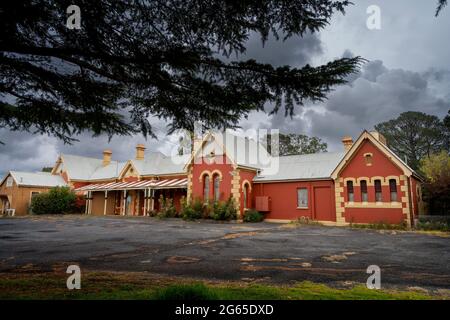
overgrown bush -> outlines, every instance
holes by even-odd
[[[416,224],[415,228],[419,230],[429,230],[446,231],[450,231],[450,216],[421,216],[423,217],[419,217],[418,221]]]
[[[225,214],[226,208],[226,203],[221,201],[217,201],[217,202],[212,203],[211,207],[209,211],[209,218],[216,220],[226,220],[222,217],[225,217],[226,213]]]
[[[161,194],[158,200],[160,205],[160,210],[157,216],[160,218],[172,218],[177,216],[177,212],[175,207],[173,203],[173,199],[169,198],[164,198]]]
[[[244,212],[243,221],[246,222],[260,222],[264,220],[264,215],[258,211],[254,209],[250,209]]]
[[[149,216],[152,217],[156,217],[158,216],[158,212],[155,210],[150,210],[148,213]]]
[[[189,205],[183,197],[182,202],[182,206],[181,217],[186,220],[192,220],[204,218],[205,219],[210,218],[215,220],[219,220],[228,221],[237,218],[237,211],[235,205],[234,199],[232,198],[225,202],[217,201],[210,201],[206,203],[201,199],[196,197]]]
[[[78,213],[85,213],[86,205],[86,201],[84,195],[76,195],[76,198],[74,206],[73,212]]]
[[[203,210],[203,205],[199,199],[194,200],[192,204],[188,204],[184,196],[181,200],[181,208],[182,206],[181,213],[181,217],[185,220],[193,220],[202,218]]]
[[[237,212],[235,203],[234,198],[230,197],[225,203],[223,202],[218,201],[214,203],[212,212],[210,213],[210,217],[215,220],[229,221],[230,220],[236,219],[237,215]]]
[[[351,223],[349,227],[356,228],[366,229],[385,230],[406,230],[407,228],[406,223],[396,224],[391,224],[381,221],[382,222],[378,222],[369,224],[355,224]]]
[[[72,213],[76,211],[76,205],[77,197],[75,193],[71,191],[69,187],[54,187],[47,192],[38,194],[32,198],[30,207],[33,213],[38,215],[43,214],[59,214]]]

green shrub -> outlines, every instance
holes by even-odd
[[[86,206],[86,202],[85,197],[84,195],[78,195],[80,194],[76,195],[76,198],[73,210],[73,212],[78,213],[85,213]]]
[[[226,208],[226,203],[224,202],[218,201],[212,204],[212,207],[209,213],[209,217],[215,220],[224,220]]]
[[[172,218],[177,216],[177,212],[175,207],[173,203],[173,199],[169,198],[164,198],[161,194],[158,200],[160,205],[160,211],[157,215],[157,217],[162,218]]]
[[[234,199],[232,198],[225,202],[215,201],[217,202],[210,201],[206,203],[199,198],[197,198],[189,204],[182,198],[182,206],[181,217],[186,220],[193,220],[203,218],[211,218],[215,220],[221,220],[228,221],[236,218],[237,212],[235,205]]]
[[[382,221],[378,222],[369,224],[355,224],[351,223],[350,226],[353,228],[369,229],[382,230],[406,230],[407,228],[406,224],[405,223],[397,224],[391,224]]]
[[[173,285],[157,290],[153,296],[154,299],[159,300],[189,300],[193,301],[206,300],[216,300],[219,298],[216,292],[208,287],[201,283],[188,285],[184,284],[178,285]]]
[[[237,215],[237,212],[235,204],[234,198],[230,197],[225,203],[218,201],[213,204],[213,209],[211,213],[210,212],[210,217],[215,220],[229,221],[230,220],[236,219]]]
[[[156,210],[150,210],[148,213],[150,217],[157,217],[158,213]]]
[[[450,220],[447,216],[447,218],[434,219],[430,217],[424,217],[423,219],[421,216],[415,226],[415,229],[429,231],[450,231]]]
[[[30,208],[34,214],[40,215],[41,214],[56,214],[73,213],[76,208],[76,203],[77,197],[75,193],[71,191],[69,187],[56,187],[51,189],[47,192],[38,194],[32,198]]]
[[[250,209],[244,212],[243,221],[246,222],[260,222],[264,220],[264,215],[256,210],[252,209]]]
[[[196,199],[192,204],[188,204],[185,198],[183,197],[181,201],[181,207],[182,205],[181,213],[181,217],[185,220],[193,220],[202,218],[203,210],[203,205],[199,199]]]

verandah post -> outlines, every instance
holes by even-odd
[[[104,205],[104,210],[103,214],[106,215],[107,203],[108,196],[108,192],[109,191],[105,190],[105,194]]]

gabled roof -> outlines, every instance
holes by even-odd
[[[117,177],[124,166],[125,162],[112,161],[109,165],[103,167],[103,160],[99,159],[81,156],[65,154],[61,154],[61,158],[63,165],[69,176],[70,180],[100,180],[113,179]]]
[[[405,175],[409,176],[413,175],[420,180],[422,180],[422,178],[398,156],[389,148],[386,144],[382,143],[366,130],[364,130],[352,146],[346,153],[345,155],[333,171],[331,175],[332,179],[336,179],[339,174],[343,169],[349,162],[365,140],[369,140],[404,172]]]
[[[14,171],[10,171],[3,179],[0,184],[3,184],[4,180],[10,175],[12,176],[15,182],[19,186],[28,186],[45,187],[49,187],[66,186],[67,185],[63,178],[59,175],[53,175],[47,172],[30,172]]]
[[[322,153],[308,154],[302,155],[280,156],[279,159],[279,167],[276,174],[266,174],[264,169],[252,180],[256,182],[277,181],[282,180],[301,180],[324,179],[330,179],[332,171],[333,171],[344,156],[346,152],[335,152],[331,153],[326,152]]]
[[[123,176],[127,170],[130,165],[136,170],[139,176],[152,176],[181,174],[185,174],[184,166],[189,158],[189,155],[186,155],[169,157],[160,152],[153,152],[146,155],[145,160],[139,160],[133,159],[128,161],[122,168],[119,174],[119,178]]]
[[[143,160],[130,160],[134,166],[141,176],[156,175],[164,175],[171,174],[186,173],[184,167],[190,155],[175,156],[171,157],[166,156],[160,152],[149,154],[149,156]]]

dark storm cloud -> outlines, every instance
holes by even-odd
[[[32,171],[41,170],[43,166],[53,165],[57,154],[55,143],[55,139],[40,135],[34,135],[30,133],[16,132],[12,132],[6,129],[0,129],[0,140],[5,144],[0,144],[0,176],[2,177],[7,171],[12,170]]]
[[[447,112],[450,107],[450,101],[443,97],[450,94],[450,77],[441,77],[439,82],[435,79],[434,84],[429,81],[430,73],[421,73],[398,69],[387,69],[380,60],[367,63],[357,78],[351,84],[337,88],[323,105],[325,111],[317,112],[313,107],[305,113],[304,120],[311,122],[311,134],[325,138],[335,148],[339,145],[341,136],[349,134],[356,138],[362,129],[372,130],[375,124],[397,117],[400,113],[408,111],[419,111],[436,115],[442,118]],[[436,83],[447,91],[437,93],[433,87]],[[445,76],[449,71],[439,71]]]
[[[257,34],[252,34],[246,44],[246,50],[245,55],[241,56],[240,59],[254,59],[259,62],[268,63],[274,66],[281,66],[288,65],[292,67],[301,67],[308,63],[310,63],[312,58],[323,53],[322,44],[317,34],[306,33],[303,38],[296,36],[283,41],[282,42],[283,35],[280,35],[281,40],[277,41],[273,35],[270,35],[268,41],[263,44],[259,35]]]
[[[0,129],[0,141],[4,141],[4,145],[0,144],[0,177],[3,177],[6,172],[10,170],[35,171],[39,171],[44,167],[53,166],[59,154],[64,153],[97,158],[101,158],[103,149],[111,149],[113,153],[112,156],[113,160],[124,161],[134,158],[136,144],[142,143],[147,147],[146,152],[160,151],[169,155],[175,145],[177,138],[172,136],[167,136],[164,130],[164,122],[158,120],[152,119],[158,139],[150,138],[145,139],[142,135],[128,136],[115,136],[111,140],[106,136],[101,136],[93,137],[88,132],[74,137],[79,141],[75,141],[71,144],[64,144],[61,140],[43,135],[34,135],[30,133],[20,132],[12,132],[6,129]]]

